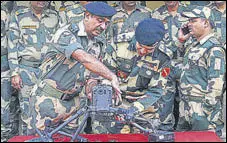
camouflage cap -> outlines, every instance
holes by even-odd
[[[189,11],[185,11],[181,13],[182,16],[188,18],[204,18],[210,20],[211,25],[213,28],[214,24],[214,15],[213,17],[212,12],[210,8],[209,7],[201,6],[192,6],[190,10]]]

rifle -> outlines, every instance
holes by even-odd
[[[53,142],[53,137],[52,139],[53,134],[58,133],[67,136],[71,137],[71,142],[77,141],[82,142],[86,142],[89,140],[85,138],[78,135],[84,127],[88,117],[90,117],[94,120],[102,121],[105,120],[109,120],[107,121],[115,120],[112,115],[117,115],[123,117],[125,121],[122,121],[122,123],[132,124],[131,125],[137,128],[145,134],[149,135],[148,136],[149,141],[173,141],[174,137],[174,136],[173,132],[156,131],[153,127],[153,122],[152,122],[148,119],[147,119],[142,115],[134,108],[125,109],[121,108],[116,108],[112,107],[112,87],[107,85],[101,85],[99,84],[92,88],[92,100],[90,105],[86,104],[81,106],[80,108],[74,115],[54,129],[50,128],[51,122],[51,121],[46,120],[44,126],[45,124],[45,129],[44,131],[40,131],[40,130],[36,128],[36,130],[40,137],[38,139],[36,138],[28,141],[34,141]],[[61,129],[72,121],[79,118],[79,117],[83,115],[84,115],[84,117],[81,123],[73,135],[70,134],[59,130],[61,130]],[[145,122],[150,125],[148,129],[143,127],[135,122],[136,121],[140,121]]]

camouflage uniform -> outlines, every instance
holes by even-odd
[[[15,2],[11,1],[1,1],[1,6],[3,6],[8,10],[9,14],[10,14],[13,8],[13,3]]]
[[[212,5],[212,1],[180,1],[183,3],[187,5],[188,6],[205,6],[210,7],[208,6]]]
[[[215,31],[220,42],[224,44],[226,43],[226,10],[222,13],[223,12],[219,11],[215,5],[214,3],[211,7],[212,11],[214,15],[214,21],[215,27]]]
[[[67,23],[69,19],[67,18],[73,17],[76,14],[77,17],[80,13],[81,15],[81,4],[80,6],[79,1],[51,1],[50,5],[50,9],[55,10],[57,11],[60,17],[60,24],[62,25],[66,25],[66,23]],[[79,16],[80,20],[82,19]],[[71,16],[72,14],[73,16]],[[79,22],[78,20],[77,22]],[[69,17],[68,16],[69,14]]]
[[[65,120],[71,117],[71,113],[77,110],[81,103],[79,100],[79,94],[84,86],[85,78],[86,74],[85,71],[85,67],[81,63],[74,59],[70,57],[73,51],[78,49],[82,49],[93,55],[97,58],[100,56],[103,43],[104,39],[100,39],[96,37],[92,40],[88,40],[87,35],[84,30],[84,25],[82,20],[78,25],[73,24],[69,24],[65,26],[58,30],[53,38],[53,44],[46,44],[47,50],[45,60],[42,64],[40,68],[42,71],[38,83],[34,87],[32,91],[32,97],[37,99],[31,101],[36,101],[31,105],[35,105],[32,109],[36,109],[31,113],[33,118],[32,121],[33,129],[36,127],[42,130],[44,129],[44,122],[49,119],[55,124],[57,119]],[[78,125],[79,120],[75,120],[63,128],[65,130],[69,132],[73,131]]]
[[[165,88],[167,81],[167,77],[168,79],[170,75],[168,70],[172,67],[169,67],[172,54],[171,50],[170,50],[165,47],[162,41],[153,54],[149,54],[142,57],[138,55],[134,44],[129,47],[127,54],[131,57],[130,61],[127,61],[122,58],[118,57],[117,52],[112,46],[108,46],[106,50],[106,54],[104,60],[104,64],[115,72],[119,78],[121,82],[120,87],[123,92],[122,97],[123,95],[123,104],[119,106],[123,108],[128,108],[132,106],[132,105],[137,108],[146,116],[144,117],[151,119],[159,121],[159,118],[165,117],[164,111],[162,109],[164,105],[162,99],[162,95],[165,95],[163,89]],[[124,133],[135,132],[125,129],[128,127],[124,126],[124,127],[117,130],[113,131],[114,127],[110,128],[109,130],[115,133]],[[138,97],[138,99],[129,99],[130,97],[134,98]],[[154,126],[158,127],[159,124]]]
[[[163,114],[165,114],[166,115],[161,118],[162,125],[161,123],[160,129],[165,130],[173,130],[173,129],[175,122],[175,116],[177,120],[177,116],[178,111],[176,111],[179,103],[177,88],[180,75],[180,69],[182,66],[184,52],[180,51],[177,46],[179,44],[175,41],[178,41],[178,30],[186,21],[187,23],[187,19],[181,16],[181,13],[186,10],[188,10],[186,6],[179,2],[179,6],[177,10],[176,15],[173,16],[173,15],[169,13],[166,5],[161,6],[161,7],[154,10],[151,15],[152,18],[156,18],[162,21],[165,27],[166,33],[164,39],[165,44],[172,52],[173,53],[171,65],[172,65],[171,72],[172,76],[169,76],[172,78],[168,78],[167,88],[166,86],[165,91],[166,95],[162,99],[164,103]],[[177,112],[177,113],[172,112],[174,111]]]
[[[59,13],[62,17],[62,23],[69,23],[67,22],[73,23],[77,23],[81,21],[84,17],[84,9],[82,5],[78,3],[74,4],[70,6],[67,6],[64,11],[60,11]],[[64,15],[65,17],[65,18],[63,17]]]
[[[130,45],[133,45],[133,37],[135,32],[135,28],[136,28],[139,22],[146,18],[149,18],[150,16],[150,10],[137,4],[135,9],[129,16],[127,13],[123,8],[121,2],[119,6],[115,8],[117,12],[112,18],[112,20],[111,18],[112,24],[107,34],[108,36],[108,41],[116,52],[116,56],[118,56],[119,61],[116,62],[120,62],[121,59],[127,62],[136,54],[135,52],[128,50],[130,47]]]
[[[225,48],[226,42],[226,10],[224,10],[224,12],[219,11],[216,5],[213,2],[213,6],[212,4],[211,8],[214,15],[215,32],[216,32],[215,34],[217,35],[218,39],[224,46],[225,49],[226,47]],[[222,106],[223,110],[222,112],[223,116],[223,120],[225,121],[226,124],[226,81],[225,79],[225,85],[223,93]],[[223,134],[224,133],[226,132],[226,125],[225,123],[224,130]],[[226,138],[225,136],[224,138]]]
[[[44,44],[51,39],[53,33],[55,32],[59,25],[58,22],[58,17],[56,12],[51,10],[44,10],[40,20],[38,19],[30,8],[21,9],[12,14],[11,19],[9,26],[8,42],[9,46],[8,53],[9,65],[11,73],[11,77],[19,74],[22,79],[23,86],[19,92],[19,96],[21,112],[23,127],[20,124],[19,132],[20,130],[20,134],[26,134],[26,125],[28,118],[28,114],[29,94],[32,87],[36,81],[36,76],[38,72],[38,67],[41,62],[41,50]]]
[[[9,15],[9,13],[4,5],[1,5],[1,142],[4,142],[18,133],[18,113],[16,109],[16,105],[18,104],[15,96],[13,96],[13,89],[11,85],[10,74],[9,66],[8,61],[7,39],[6,35],[8,31]]]
[[[225,68],[226,68],[224,63],[226,62],[225,55],[225,50],[221,46],[220,42],[215,38],[213,32],[205,37],[199,42],[195,42],[188,47],[183,61],[184,67],[181,75],[180,82],[180,92],[181,98],[179,112],[180,110],[179,120],[177,130],[212,130],[216,131],[217,135],[221,136],[221,130],[224,126],[223,121],[221,118],[221,94],[224,81]]]
[[[125,45],[121,43],[130,43],[129,42],[134,34],[134,31],[139,22],[145,18],[149,18],[150,16],[151,11],[149,9],[138,4],[137,3],[135,10],[130,14],[131,15],[127,14],[126,10],[123,9],[122,4],[122,3],[118,4],[120,5],[115,8],[117,12],[111,19],[113,24],[112,25],[110,29],[109,37],[107,38],[114,38],[110,40],[112,41],[110,42],[114,41],[114,43],[117,47],[121,48]],[[123,39],[121,38],[125,36],[125,38]],[[126,45],[127,48],[127,44]]]
[[[125,71],[129,73],[129,69],[133,67],[132,66],[131,58],[135,57],[137,52],[131,49],[130,49],[133,44],[133,37],[135,32],[135,28],[136,28],[139,22],[146,18],[150,18],[150,11],[149,9],[138,4],[137,4],[135,9],[129,16],[126,11],[122,6],[122,2],[120,2],[116,8],[117,13],[111,18],[112,24],[107,34],[108,36],[108,40],[110,43],[109,47],[108,47],[106,52],[109,52],[109,54],[105,56],[103,63],[107,65],[106,66],[113,70],[117,70],[118,71],[113,71],[120,76],[119,73]],[[115,127],[113,124],[106,130],[105,127],[100,127],[103,126],[99,123],[92,124],[93,128],[93,133],[101,133],[110,132],[115,133],[120,131],[114,131]],[[125,67],[119,65],[117,67],[116,63],[121,63],[122,65],[127,64],[129,64],[130,61],[130,64],[128,68],[127,66],[128,69],[121,69]],[[124,104],[128,104],[126,100],[122,103]],[[112,54],[113,51],[114,53],[114,59],[113,59]],[[108,61],[112,59],[114,63]],[[112,52],[111,52],[107,50],[111,50]]]
[[[30,1],[13,1],[13,9],[12,13],[14,14],[17,10],[28,8],[30,7]]]

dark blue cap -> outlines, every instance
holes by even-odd
[[[136,41],[143,45],[145,45],[149,46],[153,44],[162,40],[165,34],[165,29],[163,24],[160,20],[152,18],[147,18],[145,19],[139,23],[136,29],[135,34]]]
[[[85,9],[92,14],[103,17],[110,17],[114,15],[115,13],[116,15],[116,10],[114,8],[103,2],[92,2],[90,3],[89,3],[85,5]]]

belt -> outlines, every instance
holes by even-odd
[[[29,61],[22,58],[19,63],[26,66],[37,68],[41,65],[41,62],[39,62]]]
[[[58,98],[64,101],[68,101],[72,99],[76,96],[76,92],[75,94],[67,94],[60,91],[54,88],[47,83],[45,83],[44,87],[39,87],[41,90],[49,94],[47,95],[55,98]]]
[[[1,55],[1,72],[3,72],[9,70],[9,66],[7,53],[6,55]]]

